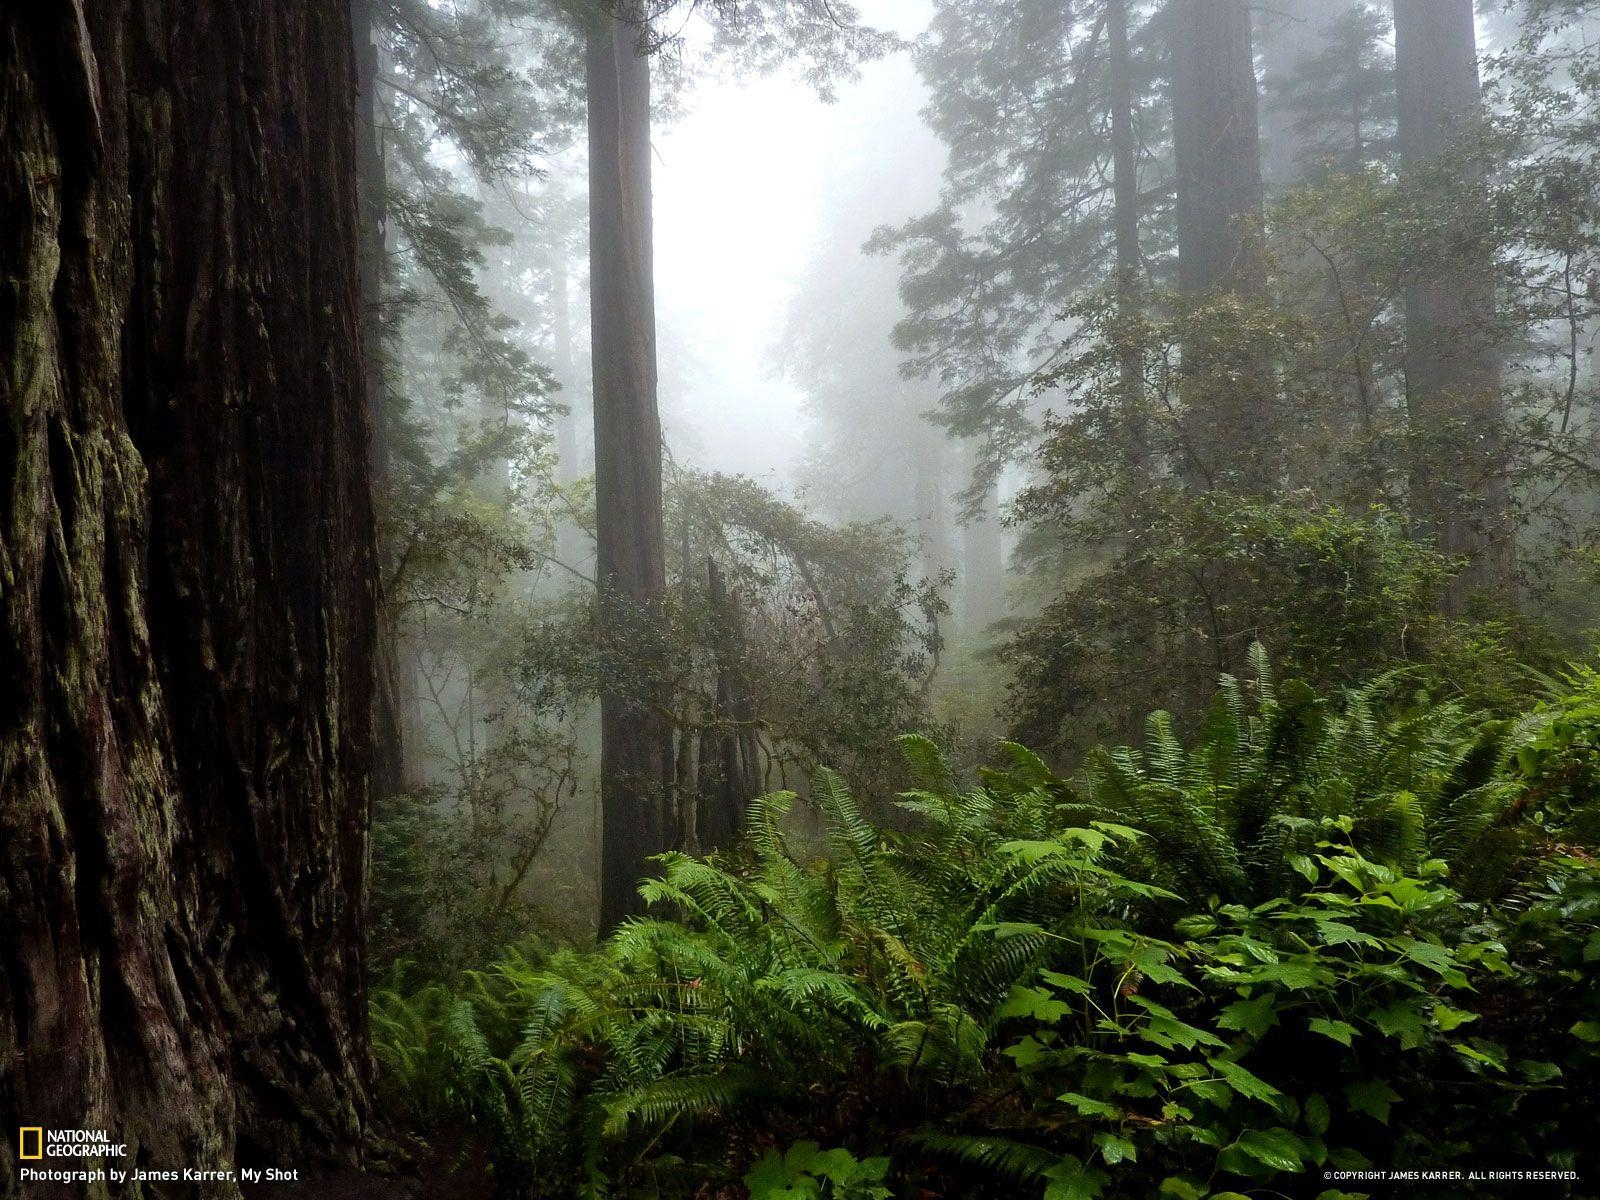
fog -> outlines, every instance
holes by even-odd
[[[777,354],[796,294],[817,262],[822,239],[840,224],[866,238],[879,225],[904,221],[930,205],[937,192],[942,161],[936,141],[916,115],[925,100],[908,48],[860,67],[860,79],[839,86],[836,100],[826,102],[792,73],[696,83],[684,98],[684,114],[655,131],[653,169],[657,293],[663,363],[662,409],[672,453],[707,469],[744,474],[790,491],[805,451],[807,425],[803,389],[778,375]],[[860,6],[862,21],[911,41],[923,30],[931,9],[918,0],[870,0]],[[893,184],[862,197],[847,186],[869,166]],[[706,30],[692,22],[686,33],[690,58]],[[896,354],[885,338],[885,359]]]
[[[1121,1200],[1383,1195],[1600,1196],[1600,33],[1597,0],[0,0],[0,1114],[0,1198],[275,1200]]]

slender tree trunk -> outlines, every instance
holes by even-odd
[[[552,310],[553,368],[556,379],[567,392],[565,398],[566,411],[556,417],[557,480],[564,485],[574,484],[583,474],[579,459],[578,414],[572,392],[574,370],[567,256],[563,245],[552,249]],[[579,523],[567,514],[560,519],[557,531],[557,557],[569,567],[582,571],[592,557],[593,548]]]
[[[1448,555],[1466,557],[1471,565],[1454,583],[1445,603],[1453,611],[1469,593],[1486,588],[1509,595],[1514,565],[1499,357],[1496,343],[1494,279],[1490,251],[1466,246],[1438,260],[1438,271],[1410,286],[1406,296],[1406,375],[1409,413],[1417,451],[1413,477],[1413,509],[1418,522]],[[1457,146],[1482,112],[1472,0],[1397,0],[1394,4],[1399,145],[1404,168],[1415,173]]]
[[[1265,300],[1265,262],[1262,234],[1262,188],[1257,96],[1250,12],[1246,0],[1172,0],[1166,10],[1172,53],[1180,292],[1195,300],[1237,299],[1245,311]],[[1276,413],[1272,411],[1270,365],[1250,340],[1239,313],[1220,306],[1199,320],[1184,348],[1185,403],[1189,413],[1187,474],[1201,486],[1234,485],[1253,492],[1271,490],[1279,457]]]
[[[651,664],[637,658],[659,616],[666,588],[662,507],[661,434],[657,407],[650,170],[649,61],[636,50],[636,29],[608,16],[598,20],[587,41],[587,81],[590,164],[591,313],[596,460],[598,617],[603,641],[631,647],[611,663],[612,680],[601,697],[601,929],[606,932],[640,908],[636,884],[647,873],[649,857],[666,849],[676,822],[666,808],[674,776],[670,730],[648,695],[639,695],[639,678],[651,674]]]
[[[348,0],[243,5],[215,0],[65,1],[0,7],[0,592],[0,1108],[13,1126],[0,1141],[0,1194],[18,1195],[15,1124],[104,1128],[142,1164],[168,1168],[356,1161],[369,1115],[361,927],[368,799],[376,581],[362,358],[353,49]],[[77,1186],[27,1196],[95,1194]]]
[[[1123,341],[1119,351],[1119,386],[1127,429],[1129,466],[1142,470],[1148,458],[1147,431],[1143,414],[1144,392],[1139,348],[1130,340],[1139,315],[1139,282],[1142,270],[1138,176],[1138,147],[1134,120],[1135,110],[1126,0],[1107,0],[1107,11],[1113,153],[1113,193],[1118,315]]]
[[[982,636],[990,625],[1006,616],[1006,575],[1003,531],[1001,525],[998,483],[990,485],[984,496],[981,512],[973,515],[963,527],[963,615],[969,636]]]
[[[387,489],[389,469],[389,420],[383,328],[383,306],[387,264],[386,225],[387,185],[385,159],[380,128],[379,55],[373,0],[353,0],[351,7],[358,77],[358,193],[361,227],[360,268],[363,359],[366,365],[366,414],[371,446],[370,461],[374,491],[381,497]],[[398,617],[385,596],[379,606],[374,699],[372,791],[377,800],[402,793],[414,785],[407,766],[405,696],[400,684],[402,656]]]
[[[950,565],[950,553],[944,484],[945,458],[945,438],[930,427],[924,427],[925,437],[923,449],[916,455],[916,473],[914,497],[916,508],[915,522],[918,533],[924,577],[936,581]]]
[[[695,823],[700,853],[732,846],[743,829],[746,810],[761,788],[754,706],[741,667],[744,637],[738,591],[729,592],[724,576],[715,561],[707,559],[708,595],[713,619],[717,670],[716,694],[712,720],[701,745],[696,798],[698,813]]]

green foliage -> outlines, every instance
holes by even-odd
[[[1312,174],[1357,169],[1389,155],[1395,131],[1395,90],[1390,18],[1379,8],[1363,4],[1342,5],[1333,18],[1311,16],[1317,43],[1315,52],[1299,56],[1288,71],[1268,81],[1266,101],[1292,118],[1300,169]],[[1299,31],[1283,30],[1279,36],[1304,37]]]
[[[801,785],[819,765],[830,763],[883,794],[899,768],[894,738],[902,729],[928,726],[927,685],[941,646],[937,620],[947,611],[939,581],[912,581],[912,542],[886,521],[835,526],[816,519],[748,479],[675,470],[666,495],[669,591],[659,613],[634,612],[597,630],[589,600],[529,625],[514,662],[525,692],[551,708],[574,707],[605,689],[637,699],[670,716],[681,762],[706,761],[722,738],[744,738],[760,778],[739,800],[741,809],[758,791]],[[686,772],[675,800],[680,813],[694,809],[697,794],[715,789],[715,781]],[[713,572],[720,582],[720,599],[710,584]]]
[[[1315,875],[1310,856],[1332,822],[1362,854],[1405,872],[1419,872],[1431,861],[1445,864],[1458,887],[1486,899],[1505,895],[1526,864],[1526,852],[1543,834],[1527,802],[1528,787],[1510,761],[1527,759],[1529,728],[1508,731],[1455,703],[1400,699],[1411,685],[1402,674],[1352,691],[1336,706],[1296,679],[1277,685],[1263,651],[1256,646],[1253,683],[1226,676],[1192,748],[1183,747],[1166,712],[1150,717],[1146,749],[1091,750],[1083,774],[1093,803],[1148,834],[1137,851],[1145,872],[1196,905],[1210,896],[1247,904],[1292,895]]]
[[[744,1178],[752,1200],[819,1200],[824,1196],[839,1200],[887,1200],[893,1194],[884,1184],[890,1160],[883,1156],[859,1161],[845,1149],[823,1151],[813,1142],[799,1142],[780,1155],[776,1150],[769,1150]]]
[[[1552,684],[1553,695],[1519,723],[1511,748],[1511,763],[1529,793],[1538,799],[1537,813],[1555,835],[1589,846],[1600,843],[1600,670],[1582,663],[1567,673],[1561,684]]]
[[[1592,760],[1593,676],[1584,672],[1521,723],[1488,724],[1451,705],[1393,708],[1382,683],[1329,706],[1299,683],[1274,684],[1260,659],[1256,684],[1225,681],[1206,733],[1188,750],[1157,717],[1147,751],[1105,751],[1075,784],[1017,745],[971,787],[928,739],[902,741],[913,786],[900,800],[917,834],[891,835],[869,823],[839,775],[821,770],[810,786],[829,838],[822,860],[797,859],[783,834],[792,794],[757,800],[739,851],[706,859],[670,853],[642,890],[655,916],[628,924],[592,954],[513,952],[454,986],[378,995],[375,1012],[386,1082],[417,1119],[460,1127],[486,1145],[503,1186],[591,1196],[682,1195],[743,1182],[754,1196],[1219,1197],[1266,1187],[1294,1193],[1323,1169],[1460,1166],[1492,1139],[1514,1163],[1580,1169],[1585,1098],[1600,1079],[1600,874],[1585,848],[1528,836],[1495,878],[1519,880],[1512,903],[1464,895],[1456,880],[1473,878],[1475,795],[1499,797],[1495,820],[1572,829],[1570,804],[1542,784]]]
[[[939,386],[938,420],[959,437],[980,439],[980,482],[991,482],[1005,462],[1026,456],[1036,437],[1037,409],[1031,374],[1060,359],[1058,318],[1111,276],[1113,230],[1109,55],[1105,3],[1063,4],[1034,0],[939,0],[917,55],[918,70],[930,94],[925,118],[950,152],[938,204],[932,211],[873,234],[869,252],[899,255],[906,314],[894,333],[907,373]],[[1168,154],[1164,51],[1155,4],[1129,2],[1144,249],[1158,269],[1167,265],[1172,242],[1169,194],[1162,176]]]
[[[1243,670],[1251,644],[1267,643],[1288,669],[1320,686],[1345,684],[1388,667],[1426,659],[1431,644],[1450,627],[1435,614],[1447,570],[1437,553],[1412,541],[1395,515],[1385,508],[1349,511],[1297,495],[1273,502],[1215,492],[1199,495],[1147,491],[1145,512],[1120,545],[1108,546],[1003,651],[1016,674],[1008,710],[1017,737],[1046,749],[1080,748],[1085,732],[1124,737],[1139,714],[1165,703],[1185,722],[1200,715],[1215,672]]]

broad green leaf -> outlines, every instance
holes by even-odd
[[[1263,965],[1251,972],[1250,979],[1278,983],[1292,990],[1312,990],[1331,982],[1332,973],[1309,962],[1283,962]]]
[[[1327,1100],[1319,1093],[1314,1093],[1306,1099],[1304,1106],[1304,1115],[1308,1129],[1319,1138],[1326,1133],[1331,1123],[1331,1111]]]
[[[1282,1093],[1273,1086],[1236,1063],[1224,1059],[1217,1058],[1208,1060],[1233,1090],[1244,1096],[1270,1104],[1274,1103],[1282,1097]]]
[[[1040,976],[1044,981],[1057,988],[1076,994],[1087,994],[1092,991],[1092,985],[1079,977],[1048,970],[1040,971]]]
[[[1067,1092],[1059,1096],[1058,1100],[1071,1106],[1083,1116],[1101,1116],[1114,1120],[1120,1120],[1122,1116],[1121,1110],[1106,1102],[1074,1092]]]
[[[998,1009],[996,1016],[1002,1019],[1030,1018],[1045,1024],[1053,1024],[1072,1013],[1071,1006],[1044,990],[1019,986],[1014,988],[1005,1003]]]
[[[1318,922],[1318,933],[1322,941],[1329,946],[1351,943],[1372,946],[1382,945],[1380,940],[1372,935],[1359,930],[1343,922],[1332,920]]]
[[[1385,1034],[1398,1038],[1402,1046],[1409,1049],[1420,1045],[1424,1037],[1426,1026],[1416,1001],[1400,1001],[1372,1014],[1373,1023]]]
[[[1462,1025],[1478,1019],[1477,1014],[1455,1009],[1441,1003],[1434,1006],[1433,1015],[1435,1023],[1440,1030],[1446,1032],[1452,1031]]]
[[[1296,1173],[1302,1169],[1305,1156],[1305,1149],[1302,1139],[1290,1131],[1282,1128],[1276,1128],[1271,1130],[1254,1130],[1242,1134],[1237,1141],[1237,1146],[1252,1158],[1275,1170]]]
[[[1137,1148],[1132,1142],[1120,1136],[1107,1132],[1102,1132],[1094,1137],[1093,1142],[1100,1151],[1103,1159],[1107,1165],[1116,1165],[1125,1161],[1130,1162],[1137,1161]]]
[[[1451,1047],[1463,1057],[1475,1062],[1482,1064],[1502,1073],[1506,1071],[1506,1065],[1503,1059],[1472,1045],[1461,1043],[1455,1043]]]
[[[1438,945],[1407,937],[1389,939],[1390,944],[1397,949],[1406,957],[1441,975],[1446,974],[1457,969],[1454,957],[1448,949]]]
[[[1369,1115],[1381,1123],[1387,1123],[1393,1103],[1399,1100],[1400,1096],[1387,1082],[1380,1080],[1354,1082],[1346,1086],[1345,1094],[1351,1108]]]
[[[1030,1036],[1004,1049],[1002,1053],[1013,1060],[1019,1068],[1027,1069],[1036,1065],[1047,1057],[1049,1050],[1036,1039]]]
[[[1087,1166],[1075,1157],[1067,1156],[1063,1161],[1046,1172],[1047,1186],[1042,1200],[1098,1200],[1108,1179],[1104,1172]]]
[[[1259,1039],[1274,1025],[1279,1024],[1275,1008],[1275,997],[1270,993],[1265,993],[1250,1000],[1240,1000],[1225,1007],[1217,1020],[1218,1028],[1246,1032]]]
[[[1517,1064],[1520,1071],[1529,1082],[1537,1084],[1549,1082],[1561,1077],[1563,1073],[1559,1066],[1553,1063],[1533,1060],[1523,1060]]]
[[[1194,939],[1208,936],[1218,928],[1218,923],[1213,917],[1203,914],[1191,914],[1180,919],[1174,924],[1175,931],[1184,937]]]
[[[1310,1030],[1324,1035],[1348,1047],[1352,1044],[1352,1040],[1357,1033],[1355,1027],[1343,1021],[1321,1018],[1313,1018],[1309,1023]]]

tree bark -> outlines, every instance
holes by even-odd
[[[387,492],[390,466],[388,405],[383,313],[387,265],[386,213],[388,188],[380,119],[378,33],[373,0],[352,0],[351,8],[358,83],[357,130],[362,355],[366,368],[366,415],[370,438],[370,466],[373,489],[381,496]],[[379,605],[374,694],[372,792],[376,800],[410,791],[416,784],[407,758],[408,692],[401,687],[402,660],[398,614],[384,595]],[[393,566],[386,562],[379,576],[386,576]]]
[[[1418,523],[1448,555],[1464,557],[1470,563],[1446,596],[1446,608],[1455,611],[1470,592],[1487,589],[1510,592],[1514,563],[1499,357],[1496,343],[1494,276],[1489,250],[1468,243],[1439,258],[1438,269],[1407,290],[1405,369],[1410,420],[1417,450],[1413,473],[1413,510]],[[1472,0],[1396,0],[1394,7],[1399,144],[1403,168],[1415,174],[1458,146],[1482,112]]]
[[[565,409],[556,418],[557,478],[561,484],[569,486],[577,482],[584,473],[579,459],[578,412],[572,389],[574,372],[567,254],[564,245],[558,245],[551,250],[553,372],[556,380],[566,390]],[[593,554],[593,546],[586,532],[570,515],[563,514],[557,527],[557,558],[573,570],[588,570]]]
[[[368,799],[376,581],[361,346],[353,52],[347,0],[241,4],[215,0],[77,0],[0,8],[0,635],[0,1051],[0,1114],[47,1128],[104,1128],[142,1164],[165,1167],[355,1162],[370,1113],[361,930]],[[18,1194],[15,1129],[0,1141],[0,1192]],[[28,1196],[96,1194],[78,1186]]]
[[[1180,293],[1200,302],[1232,297],[1247,309],[1264,301],[1266,276],[1262,229],[1262,186],[1257,94],[1250,12],[1246,0],[1172,0],[1165,14],[1171,38]],[[1203,486],[1236,485],[1252,491],[1271,490],[1277,463],[1276,415],[1272,410],[1270,367],[1237,317],[1220,310],[1208,319],[1201,315],[1184,348],[1185,401],[1189,413],[1187,474]]]
[[[674,777],[671,732],[649,694],[651,663],[637,658],[659,618],[666,587],[662,507],[661,434],[658,411],[653,274],[648,60],[636,49],[633,26],[606,16],[589,31],[586,56],[590,168],[591,313],[596,461],[598,616],[602,641],[633,648],[627,662],[615,655],[601,697],[601,931],[608,931],[641,907],[636,884],[648,872],[648,858],[665,850],[676,822],[667,809]]]
[[[756,712],[742,668],[744,633],[738,591],[729,592],[722,572],[714,560],[707,559],[708,597],[712,616],[717,668],[716,690],[711,725],[701,743],[696,800],[698,811],[695,824],[699,853],[732,846],[743,831],[748,804],[762,791]]]

